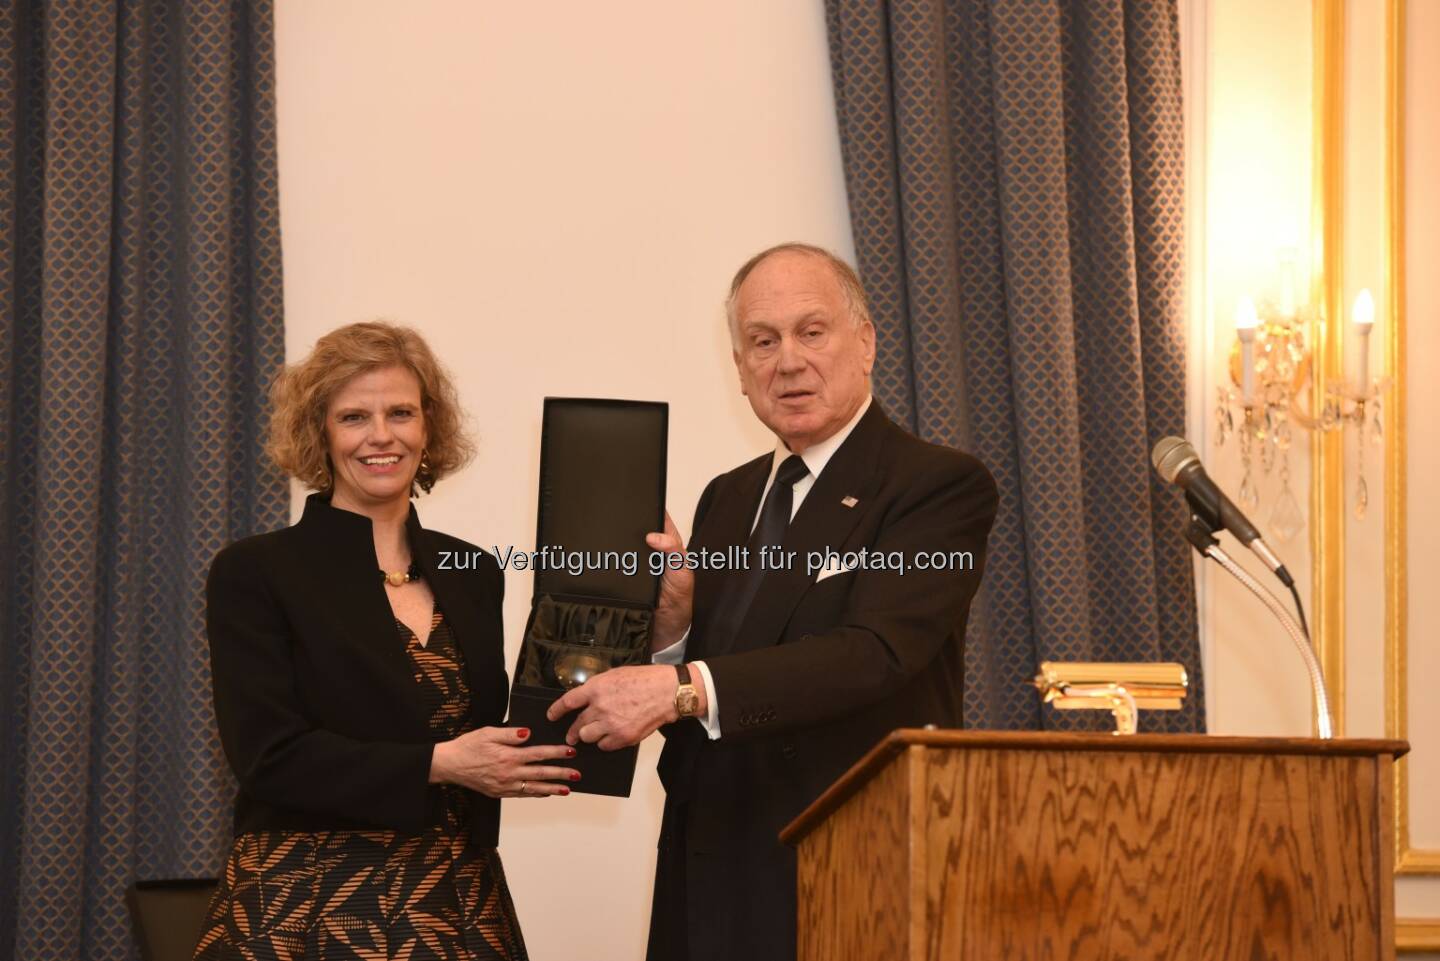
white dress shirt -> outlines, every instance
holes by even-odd
[[[810,447],[800,455],[808,470],[808,474],[793,485],[791,519],[795,516],[806,496],[835,452],[848,437],[871,405],[872,398],[868,395],[857,412],[845,426],[830,437]],[[705,728],[710,739],[719,739],[721,735],[718,718],[718,704],[713,680],[703,660],[693,662],[706,693],[708,707],[706,717],[697,719]],[[750,528],[753,531],[780,465],[792,453],[778,437],[771,468]],[[683,662],[689,630],[680,640],[652,656],[652,663],[677,665]]]

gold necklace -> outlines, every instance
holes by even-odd
[[[391,586],[398,587],[421,578],[419,567],[412,561],[408,569],[404,570],[388,571],[381,569],[379,571],[385,581]]]

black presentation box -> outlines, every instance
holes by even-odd
[[[511,694],[509,725],[532,728],[531,744],[561,744],[576,714],[552,723],[545,718],[548,707],[565,692],[562,678],[570,680],[613,667],[650,663],[649,648],[661,578],[651,573],[646,533],[663,530],[666,478],[668,404],[606,399],[546,398],[543,415],[534,591]],[[604,751],[593,745],[580,744],[574,760],[555,762],[576,768],[583,774],[573,791],[629,797],[638,748]]]

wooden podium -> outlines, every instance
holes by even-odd
[[[878,745],[781,833],[782,840],[798,847],[798,954],[800,961],[963,959],[1205,959],[1388,959],[1394,957],[1392,761],[1408,749],[1403,741],[1226,737],[899,730]]]

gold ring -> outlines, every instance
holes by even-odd
[[[519,794],[523,796],[526,794],[526,788],[528,784],[528,781],[522,780],[519,790]]]

